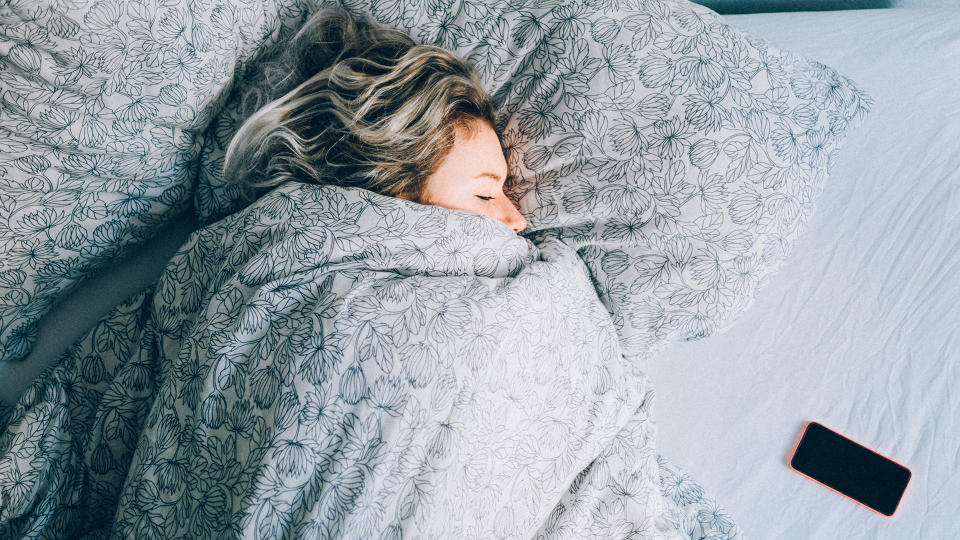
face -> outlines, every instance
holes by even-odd
[[[423,196],[423,203],[481,214],[500,221],[518,233],[526,227],[526,220],[502,191],[508,171],[507,165],[496,131],[485,122],[477,122],[476,132],[472,137],[458,130],[453,148],[439,168],[427,178]]]

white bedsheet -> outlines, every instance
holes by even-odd
[[[809,227],[786,262],[759,293],[756,303],[725,335],[671,346],[648,371],[656,390],[660,451],[696,477],[729,511],[748,537],[759,539],[960,539],[960,188],[960,10],[894,9],[729,16],[729,21],[782,47],[821,61],[848,75],[876,99],[872,113],[846,142]],[[786,465],[805,421],[818,421],[909,467],[914,474],[896,514],[890,518],[881,516],[799,475]]]

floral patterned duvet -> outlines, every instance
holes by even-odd
[[[544,231],[531,242],[485,216],[412,203],[353,188],[285,184],[239,212],[194,233],[171,260],[156,285],[118,306],[27,391],[15,408],[0,412],[0,537],[493,538],[735,538],[740,531],[692,479],[656,454],[651,381],[623,357],[612,322],[576,252]]]

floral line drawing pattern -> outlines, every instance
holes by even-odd
[[[263,5],[252,2],[172,2],[101,0],[60,2],[12,0],[0,8],[0,254],[0,343],[0,362],[17,361],[28,355],[36,338],[35,322],[91,273],[155,237],[162,226],[192,210],[195,182],[207,129],[228,96],[235,70],[276,37],[276,29],[302,20],[304,13],[292,11],[294,4]]]
[[[685,0],[563,1],[464,1],[426,6],[415,0],[327,0],[318,7],[345,7],[350,13],[408,33],[418,42],[446,47],[475,64],[497,105],[511,174],[516,180],[508,191],[529,223],[522,235],[532,239],[540,231],[557,231],[560,241],[576,249],[588,267],[598,294],[612,315],[626,356],[639,362],[657,350],[648,345],[702,338],[724,330],[749,306],[767,278],[785,258],[810,217],[846,134],[867,116],[873,99],[845,76],[826,65],[777,48],[730,25],[713,11]],[[236,189],[221,176],[223,150],[241,122],[238,94],[258,80],[254,70],[239,78],[202,151],[196,201],[200,222],[211,222],[242,206]]]
[[[171,260],[156,285],[117,307],[30,387],[15,408],[3,411],[5,429],[0,436],[0,535],[204,536],[361,538],[403,535],[548,538],[616,535],[679,538],[706,531],[718,538],[738,538],[739,530],[691,478],[656,454],[652,386],[622,355],[614,327],[575,252],[547,234],[535,245],[487,216],[420,205],[355,188],[285,184],[244,210],[196,232]],[[478,241],[465,243],[460,262],[443,245],[469,235]]]

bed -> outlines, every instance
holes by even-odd
[[[953,89],[960,80],[960,12],[953,10],[894,9],[879,10],[728,16],[734,23],[844,70],[874,92],[878,105],[864,127],[866,134],[847,145],[810,227],[778,275],[734,328],[721,336],[674,345],[649,370],[657,388],[663,448],[731,505],[747,534],[759,538],[954,538],[960,506],[957,399],[960,309],[955,300],[960,297],[960,154],[956,136],[960,118],[960,103]],[[882,517],[796,474],[786,463],[806,421],[818,421],[908,466],[914,474],[898,510],[892,518]]]
[[[729,16],[728,21],[784,47],[829,64],[860,83],[877,101],[870,116],[840,155],[813,219],[785,263],[758,295],[756,302],[728,331],[706,339],[670,345],[645,367],[655,388],[660,450],[692,475],[723,504],[748,537],[819,538],[950,537],[960,504],[957,453],[958,426],[952,417],[951,389],[960,376],[949,362],[960,350],[952,332],[960,314],[952,300],[960,295],[958,244],[960,198],[956,185],[960,159],[956,146],[960,104],[952,91],[959,82],[960,12],[946,9],[893,9]],[[39,322],[37,345],[26,362],[0,365],[3,400],[13,404],[24,388],[115,305],[155,281],[164,262],[196,226],[192,219],[179,219],[121,263],[84,283]],[[815,419],[909,466],[915,474],[895,517],[885,520],[789,471],[785,462],[804,422]]]

